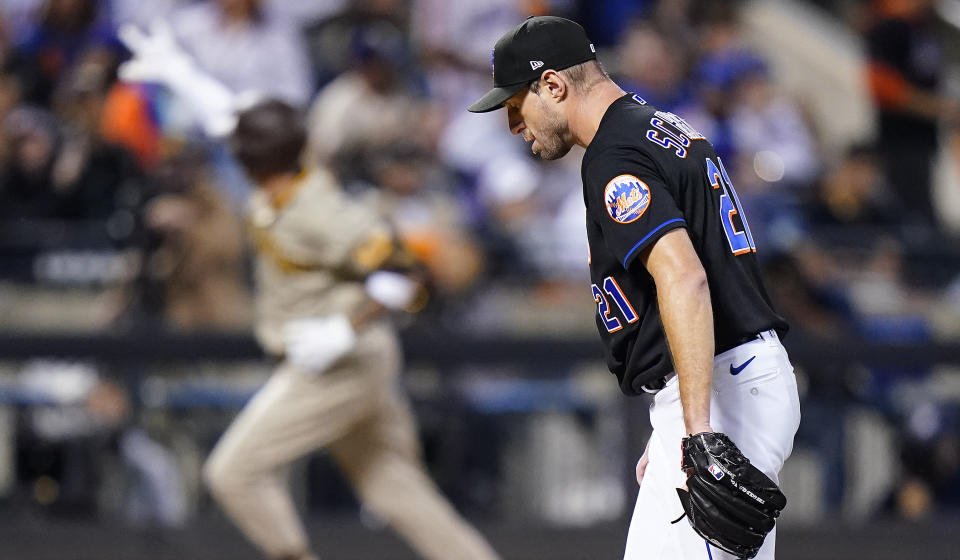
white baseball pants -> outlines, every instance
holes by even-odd
[[[726,433],[750,461],[773,480],[779,483],[778,474],[792,450],[794,435],[801,419],[796,379],[786,352],[774,331],[766,331],[757,339],[715,356],[710,426],[716,431]],[[709,545],[690,526],[686,517],[675,523],[684,513],[675,489],[684,486],[686,475],[681,469],[681,442],[685,429],[677,379],[675,375],[656,396],[650,407],[650,417],[653,430],[648,447],[649,461],[639,491],[627,539],[624,560],[735,560],[734,556]],[[774,560],[776,528],[768,536],[756,558],[760,560]]]

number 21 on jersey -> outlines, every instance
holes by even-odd
[[[730,247],[734,255],[739,255],[757,251],[748,223],[730,179],[719,156],[716,163],[711,158],[706,158],[706,166],[708,178],[713,188],[721,190],[720,199],[720,208],[721,222]],[[733,218],[739,214],[742,230],[737,229],[737,225]]]
[[[615,316],[611,316],[611,310],[606,296],[609,295],[619,309],[621,313],[628,323],[635,323],[639,318],[632,306],[627,299],[620,287],[612,276],[607,276],[603,282],[603,290],[596,284],[591,285],[594,299],[598,306],[598,313],[608,332],[616,332],[623,328],[623,326],[619,318]]]

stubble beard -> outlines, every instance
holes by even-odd
[[[565,140],[568,135],[569,128],[568,124],[564,121],[559,113],[547,109],[545,112],[546,116],[543,127],[544,133],[541,137],[537,135],[537,140],[541,148],[537,155],[544,160],[555,160],[563,157],[569,152],[572,146]]]

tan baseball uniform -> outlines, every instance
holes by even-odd
[[[296,459],[319,448],[326,448],[342,468],[363,503],[388,523],[424,558],[435,560],[493,560],[498,557],[478,533],[460,518],[427,476],[421,460],[415,424],[406,399],[397,384],[401,355],[395,331],[386,321],[378,321],[360,331],[353,351],[324,372],[303,371],[283,362],[228,428],[205,465],[204,476],[215,498],[249,538],[271,558],[303,558],[310,546],[283,477],[283,468]],[[284,351],[283,326],[288,320],[351,312],[365,301],[362,277],[382,262],[392,249],[388,228],[373,210],[348,198],[328,175],[318,171],[303,177],[287,201],[271,201],[260,191],[251,200],[249,217],[257,250],[257,336],[267,351],[281,357]]]

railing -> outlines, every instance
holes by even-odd
[[[201,359],[218,360],[258,359],[264,357],[252,335],[235,333],[183,333],[153,330],[134,330],[129,332],[84,334],[28,333],[0,333],[0,359],[25,359],[39,356],[100,359],[113,362],[181,362]],[[602,345],[595,338],[528,338],[513,336],[478,336],[465,333],[441,333],[415,329],[402,333],[408,361],[430,363],[440,367],[453,366],[467,362],[476,364],[529,363],[552,365],[603,359]],[[960,341],[932,343],[877,343],[857,338],[829,339],[800,332],[791,332],[784,341],[793,362],[810,367],[859,364],[898,367],[913,367],[937,364],[960,364]]]

